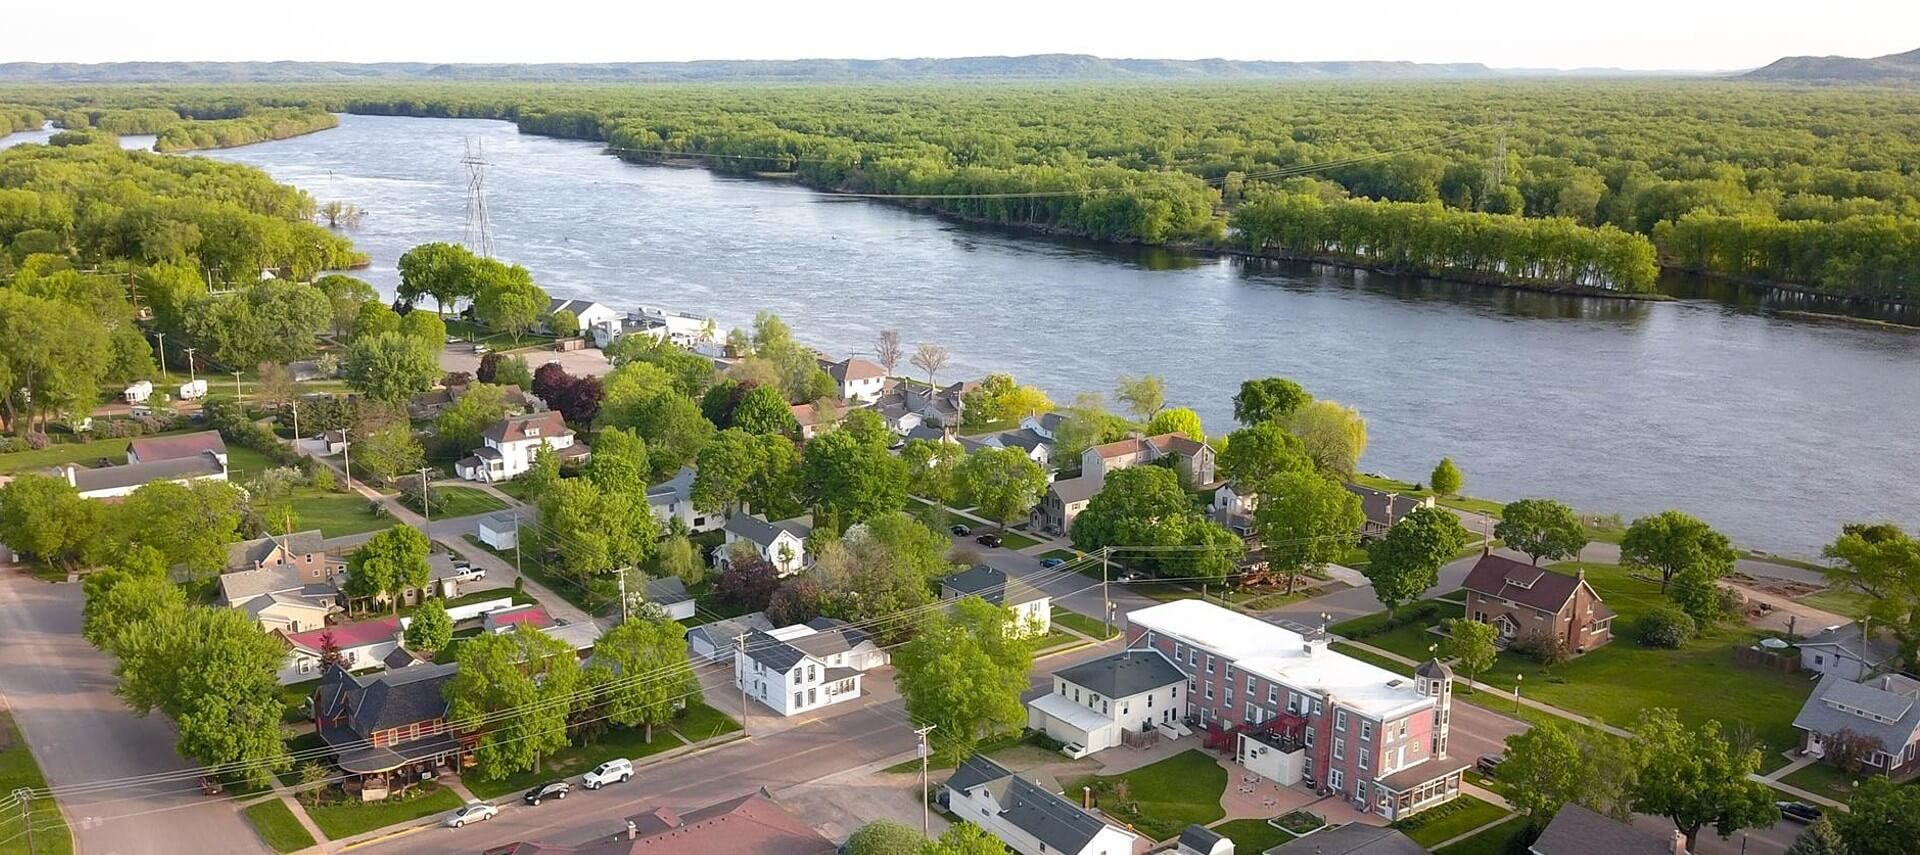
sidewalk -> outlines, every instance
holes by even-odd
[[[1598,723],[1587,717],[1523,696],[1519,699],[1522,706],[1588,727],[1596,727],[1612,735],[1630,739],[1632,734],[1625,729],[1612,725]],[[1404,656],[1354,640],[1341,638],[1341,641],[1374,655],[1414,668],[1422,664]],[[1476,681],[1464,681],[1470,688],[1496,695],[1511,694],[1511,690],[1493,686]]]

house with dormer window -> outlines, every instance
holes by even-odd
[[[1495,626],[1502,644],[1537,634],[1559,637],[1569,652],[1577,655],[1609,643],[1614,614],[1584,577],[1584,571],[1570,576],[1495,554],[1485,555],[1476,563],[1462,584],[1467,591],[1466,617]]]
[[[576,443],[575,435],[558,412],[548,411],[506,417],[482,433],[483,446],[455,464],[456,475],[467,480],[493,482],[509,480],[528,471],[536,450],[543,446],[552,449],[564,463],[587,457],[588,447]]]
[[[1884,775],[1897,780],[1920,776],[1920,681],[1903,675],[1889,674],[1858,682],[1835,675],[1823,677],[1792,724],[1802,732],[1802,752],[1809,756],[1836,761],[1842,753],[1863,753],[1857,760],[1865,773]]]

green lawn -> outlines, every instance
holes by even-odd
[[[91,466],[103,457],[115,464],[124,464],[126,450],[130,438],[92,440],[88,442],[55,444],[43,449],[12,452],[0,455],[0,474],[9,474],[46,468],[67,463],[76,463]],[[165,436],[191,432],[186,429],[148,436]]]
[[[0,793],[10,793],[19,788],[39,789],[45,786],[45,781],[35,759],[9,714],[0,711]],[[41,797],[31,802],[31,822],[35,829],[33,855],[70,855],[73,845],[64,819],[54,799]],[[25,836],[12,836],[20,830],[18,806],[9,809],[11,824],[0,822],[0,834],[8,835],[11,839],[0,838],[0,855],[25,855],[30,851]]]
[[[1464,794],[1449,802],[1422,812],[1393,825],[1421,846],[1429,848],[1510,815],[1509,811],[1471,796]]]
[[[462,805],[462,798],[452,791],[432,784],[425,784],[421,795],[403,800],[392,798],[376,802],[358,802],[307,807],[307,812],[313,821],[330,840],[338,840],[393,825],[452,810]]]
[[[1865,775],[1848,775],[1833,765],[1822,763],[1816,763],[1781,778],[1782,782],[1812,793],[1843,801],[1852,793],[1854,781],[1864,779]]]
[[[357,494],[341,493],[322,493],[311,489],[294,496],[290,503],[296,515],[296,527],[301,530],[318,528],[324,537],[330,538],[372,531],[392,526],[395,521],[389,515],[372,513],[369,509],[369,500]]]
[[[1243,819],[1226,822],[1212,828],[1215,831],[1235,843],[1235,852],[1255,855],[1295,839],[1292,834],[1269,824],[1266,820],[1254,819]]]
[[[1871,603],[1871,597],[1855,590],[1831,587],[1798,598],[1797,602],[1842,616],[1856,616],[1864,612],[1866,606]]]
[[[737,720],[699,700],[691,700],[672,727],[683,737],[692,742],[700,742],[742,729]]]
[[[1022,731],[982,740],[977,743],[972,753],[977,754],[993,755],[1024,744],[1031,744],[1037,734]],[[918,759],[911,759],[886,768],[884,772],[894,774],[919,773],[922,762]],[[929,758],[928,766],[929,772],[934,772],[954,769],[956,764],[942,760],[937,754]]]
[[[1517,816],[1482,832],[1438,851],[1447,855],[1507,855],[1514,850],[1514,840],[1528,834],[1529,822],[1523,817]]]
[[[519,568],[522,574],[553,591],[558,595],[591,614],[598,614],[601,608],[611,604],[592,595],[572,579],[558,574],[557,568],[549,569],[543,557],[544,553],[538,533],[523,528],[519,537]],[[462,535],[467,542],[512,563],[517,559],[514,550],[496,550],[489,547],[473,533]]]
[[[1002,548],[1013,550],[1019,550],[1036,545],[1039,541],[1032,537],[1012,530],[1009,530],[999,534],[1002,540]]]
[[[464,642],[482,634],[484,630],[476,628],[458,632],[453,635],[446,647],[437,652],[432,660],[437,664],[444,664],[456,661],[459,649]]]
[[[1190,750],[1145,767],[1115,776],[1095,776],[1066,784],[1065,792],[1080,793],[1082,787],[1093,787],[1097,806],[1113,817],[1127,823],[1154,840],[1165,840],[1176,835],[1189,824],[1205,825],[1224,817],[1219,801],[1227,783],[1228,773],[1210,754],[1197,750]],[[1126,781],[1127,797],[1123,800],[1116,797],[1115,784]]]
[[[289,853],[312,846],[315,842],[310,834],[300,823],[281,798],[272,798],[247,808],[242,812],[266,845],[277,853]]]
[[[266,470],[274,468],[286,468],[284,464],[275,461],[262,452],[234,444],[228,443],[228,463],[230,479],[237,481],[244,481],[256,477]]]
[[[1056,605],[1051,607],[1051,623],[1079,632],[1097,640],[1106,640],[1117,634],[1117,630],[1106,626],[1099,620],[1091,618]]]
[[[1430,616],[1421,620],[1412,620],[1392,629],[1381,629],[1390,622],[1385,612],[1368,615],[1333,625],[1329,628],[1334,634],[1422,662],[1436,654],[1430,648],[1444,642],[1444,638],[1426,630],[1444,619],[1464,616],[1464,608],[1461,604],[1435,599],[1402,606],[1399,612],[1402,619],[1430,611]]]
[[[1071,634],[1056,627],[1046,634],[1033,639],[1035,652],[1046,651],[1058,647],[1064,647],[1071,644],[1077,645],[1086,643],[1078,636]]]
[[[524,503],[530,503],[530,482],[524,479],[514,479],[512,480],[491,484],[494,488]]]
[[[487,780],[471,775],[463,780],[478,799],[491,799],[524,791],[542,782],[577,776],[610,759],[625,758],[636,761],[686,744],[668,728],[654,728],[652,743],[645,742],[645,728],[614,728],[590,745],[574,745],[541,759],[541,771],[522,771],[497,780]]]
[[[509,504],[493,495],[477,488],[453,486],[438,486],[434,488],[439,504],[435,509],[436,518],[449,519],[493,512],[506,509]]]
[[[1623,727],[1632,725],[1640,710],[1652,707],[1676,708],[1682,721],[1694,727],[1708,720],[1751,728],[1767,745],[1769,756],[1796,745],[1799,737],[1790,724],[1812,688],[1805,677],[1734,665],[1732,647],[1753,642],[1757,635],[1741,627],[1721,626],[1675,651],[1644,648],[1633,638],[1635,618],[1665,601],[1655,584],[1634,579],[1620,566],[1599,564],[1561,565],[1554,568],[1566,573],[1584,567],[1588,580],[1617,613],[1614,642],[1550,670],[1516,656],[1503,654],[1493,669],[1482,676],[1482,681],[1510,690],[1520,674],[1523,695]]]
[[[1353,481],[1362,486],[1419,498],[1435,495],[1430,489],[1415,489],[1412,483],[1369,475],[1356,475]],[[1440,505],[1488,515],[1498,518],[1504,507],[1503,503],[1467,496],[1450,496],[1435,499]]]

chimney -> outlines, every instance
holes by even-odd
[[[1672,833],[1672,855],[1689,855],[1686,836],[1677,830]]]
[[[637,824],[633,821],[629,819],[626,823],[626,829],[625,833],[628,840],[634,840],[637,836]]]

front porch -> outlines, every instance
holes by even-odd
[[[1471,765],[1468,761],[1445,758],[1433,758],[1379,779],[1375,783],[1375,812],[1389,821],[1397,821],[1460,796],[1464,773]]]

